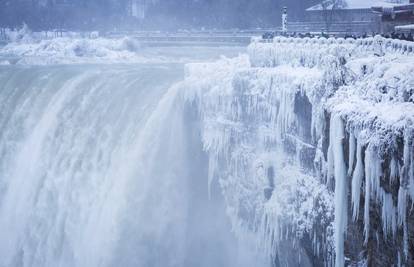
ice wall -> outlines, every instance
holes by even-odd
[[[411,208],[414,195],[413,122],[414,60],[413,45],[407,42],[386,40],[377,37],[360,40],[276,38],[272,43],[253,42],[249,48],[249,55],[233,59],[223,59],[217,63],[188,65],[184,85],[187,102],[197,106],[202,124],[202,136],[204,148],[209,154],[209,182],[218,180],[223,190],[234,230],[240,238],[250,234],[256,237],[258,251],[265,251],[274,265],[330,266],[359,265],[389,266],[393,265],[408,266],[413,264],[411,237],[414,231]]]

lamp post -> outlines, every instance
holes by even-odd
[[[287,12],[287,7],[283,7],[282,18],[282,33],[285,34],[287,33],[287,21],[288,17]]]

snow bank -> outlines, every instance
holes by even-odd
[[[299,260],[310,239],[313,255],[326,265],[344,266],[352,263],[373,262],[361,253],[350,259],[345,256],[345,240],[358,233],[348,233],[347,223],[363,216],[365,242],[376,237],[378,248],[393,249],[399,255],[400,263],[409,262],[407,221],[408,203],[414,199],[414,155],[413,151],[414,89],[414,57],[412,44],[375,37],[361,40],[275,38],[273,43],[252,42],[248,50],[250,55],[232,59],[223,59],[216,63],[188,65],[183,90],[186,101],[197,106],[203,126],[202,135],[204,147],[210,157],[210,184],[218,179],[223,190],[235,231],[242,235],[248,232],[256,234],[260,251],[267,251],[274,261],[288,257],[284,250],[287,241],[291,241]],[[392,244],[378,241],[381,235],[386,239],[395,236],[400,228],[405,233],[403,238],[394,240]],[[379,206],[380,228],[370,222],[371,212]],[[360,216],[361,195],[365,198],[363,210]],[[398,264],[396,257],[390,257],[390,264]],[[350,206],[348,206],[348,191],[350,191]],[[348,213],[352,214],[353,220],[348,218]]]

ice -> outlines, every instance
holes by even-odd
[[[385,234],[386,239],[387,237],[391,232],[391,238],[394,238],[396,234],[397,226],[397,215],[396,208],[394,205],[393,199],[391,194],[387,193],[382,190],[381,194],[382,196],[382,209],[381,213],[382,217],[381,216],[382,221],[383,231]]]
[[[275,258],[287,253],[286,249],[279,245],[287,240],[308,234],[313,235],[313,226],[321,215],[323,224],[332,229],[331,222],[333,215],[331,196],[326,187],[310,176],[302,174],[299,159],[301,149],[313,149],[313,146],[292,135],[292,128],[298,123],[294,108],[294,102],[297,95],[305,95],[306,91],[318,85],[317,81],[321,78],[321,74],[317,69],[295,68],[288,66],[282,66],[272,69],[252,69],[247,57],[242,56],[234,59],[223,59],[216,63],[202,64],[191,64],[187,66],[187,77],[184,84],[186,101],[197,104],[199,111],[200,119],[203,123],[202,137],[205,149],[209,155],[211,179],[218,179],[225,194],[233,224],[240,238],[248,232],[257,233],[260,246],[264,245],[266,251]],[[285,138],[295,140],[297,148],[296,157],[298,161],[295,167],[284,167],[288,159],[282,149]],[[317,237],[313,247],[322,255],[328,255],[332,248],[332,239]],[[309,261],[301,248],[297,253],[292,253],[291,260]],[[292,205],[298,205],[302,208],[295,213]],[[293,203],[298,192],[302,197]],[[291,246],[299,246],[294,241]],[[296,222],[290,224],[290,219]]]
[[[244,56],[233,59],[222,59],[217,63],[187,65],[187,76],[183,86],[186,100],[198,106],[200,119],[204,124],[202,133],[204,146],[212,162],[210,182],[218,179],[225,194],[233,224],[240,236],[248,232],[258,236],[260,247],[275,261],[283,259],[293,265],[299,263],[290,261],[293,257],[285,251],[290,241],[297,250],[296,260],[304,260],[300,243],[304,235],[312,240],[313,253],[322,256],[326,265],[345,266],[344,245],[347,231],[348,209],[352,211],[353,220],[358,221],[362,194],[365,198],[363,227],[366,243],[372,234],[378,238],[378,234],[371,230],[370,211],[373,205],[379,204],[382,230],[386,238],[395,238],[398,228],[405,223],[406,196],[412,180],[410,154],[405,155],[405,169],[408,176],[405,190],[400,189],[399,205],[395,205],[392,195],[382,187],[381,180],[389,176],[389,183],[394,184],[399,177],[400,167],[393,154],[397,148],[395,139],[410,126],[414,113],[411,88],[414,83],[411,45],[402,41],[386,42],[380,37],[359,40],[292,38],[276,37],[272,43],[263,43],[255,38],[248,49],[248,59]],[[304,106],[292,108],[299,99],[306,99],[311,107],[306,113],[308,124],[304,128],[301,110]],[[269,185],[264,174],[268,168],[274,169],[275,177],[274,187]],[[390,158],[390,169],[386,172],[382,167],[387,154]],[[348,207],[348,179],[351,179],[351,207]],[[333,199],[332,203],[326,202],[322,206],[309,204],[321,200]],[[316,218],[323,215],[323,229],[319,228]],[[304,158],[304,151],[314,151],[310,158]],[[334,182],[335,187],[332,193],[329,189]],[[318,193],[320,188],[324,188],[322,196]],[[411,144],[406,141],[407,151]],[[309,216],[304,210],[316,215]],[[330,141],[326,150],[326,140]]]
[[[359,215],[359,210],[361,191],[362,182],[364,175],[363,157],[362,152],[362,146],[361,141],[357,141],[356,162],[355,170],[354,170],[352,178],[352,205],[353,217],[354,221],[358,219]]]
[[[334,224],[335,228],[335,249],[336,253],[335,266],[344,266],[344,242],[347,224],[347,173],[344,156],[343,142],[345,137],[344,127],[342,119],[339,114],[331,117],[331,124],[330,153],[331,157],[327,159],[333,163],[328,163],[333,169],[331,171],[335,180],[335,220]]]
[[[348,165],[348,170],[347,172],[348,176],[352,176],[352,172],[354,167],[355,156],[357,144],[356,145],[357,141],[355,135],[352,133],[351,132],[349,139],[349,146]]]
[[[381,194],[382,190],[380,187],[380,178],[382,174],[381,165],[380,160],[377,155],[377,152],[373,146],[369,145],[367,148],[365,155],[365,196],[364,219],[364,224],[365,242],[369,242],[368,241],[370,234],[370,201],[372,200],[377,201],[381,201]]]
[[[401,183],[404,188],[409,188],[409,191],[411,199],[414,199],[414,154],[412,148],[414,140],[413,137],[414,129],[412,128],[408,128],[405,130],[404,137],[404,149],[403,154],[404,156],[403,161],[404,159],[404,164],[401,171],[402,180]]]

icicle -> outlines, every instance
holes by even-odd
[[[401,263],[401,255],[399,251],[398,253],[398,265],[396,266],[401,267],[402,266]]]
[[[407,225],[404,225],[403,228],[403,246],[405,259],[409,258],[408,257],[408,229]]]
[[[369,238],[370,218],[370,211],[369,213],[370,205],[371,187],[370,183],[370,179],[368,178],[371,174],[370,173],[370,157],[371,152],[368,148],[365,154],[365,198],[364,209],[364,228],[365,244],[367,244]]]
[[[331,124],[330,155],[331,159],[330,167],[333,167],[335,182],[335,247],[336,251],[335,266],[339,267],[344,266],[344,239],[347,221],[347,171],[344,156],[343,143],[345,136],[343,122],[340,115],[335,114],[331,119]]]
[[[406,219],[407,201],[407,189],[403,188],[405,187],[401,187],[399,188],[398,197],[398,225],[401,226],[405,225]]]
[[[276,124],[276,133],[278,137],[279,140],[282,140],[284,136],[292,122],[292,118],[294,118],[293,110],[294,104],[294,99],[291,94],[291,92],[284,90],[283,89],[280,93],[279,98],[279,106]]]
[[[408,159],[404,160],[408,165],[406,169],[407,173],[408,184],[410,195],[412,200],[414,200],[414,163],[413,142],[413,137],[414,131],[410,130],[407,130],[406,135],[405,145],[404,150],[406,149],[410,152],[407,153]]]
[[[382,202],[382,207],[381,211],[382,219],[382,224],[384,235],[385,239],[390,231],[394,237],[395,236],[397,227],[396,216],[396,209],[393,203],[392,195],[388,193],[387,193],[382,189],[381,188]]]
[[[360,198],[361,194],[361,189],[362,181],[364,173],[363,165],[362,152],[362,146],[360,141],[358,141],[357,144],[357,152],[356,156],[357,160],[355,168],[352,179],[352,202],[353,220],[355,221],[358,219],[359,213]]]
[[[399,170],[397,161],[394,156],[393,156],[390,163],[390,184],[394,183],[398,177],[399,175]]]
[[[327,183],[329,183],[330,182],[334,175],[334,159],[333,142],[332,142],[335,138],[335,131],[334,133],[332,122],[333,122],[333,118],[331,118],[331,122],[330,126],[331,128],[329,132],[329,141],[330,139],[327,155]]]
[[[209,157],[208,176],[208,195],[210,200],[211,198],[211,188],[215,174],[216,174],[217,166],[217,160],[215,155]]]
[[[412,148],[413,143],[412,142],[412,131],[408,129],[407,129],[405,133],[404,143],[403,160],[403,164],[404,164],[401,170],[401,181],[400,183],[403,188],[408,188],[412,199],[414,199],[414,173],[413,175],[414,170],[414,166]]]
[[[372,155],[372,171],[370,179],[371,179],[372,191],[373,195],[375,196],[377,201],[379,201],[381,200],[380,189],[380,178],[382,175],[381,159],[379,158],[377,153],[373,152],[371,155]]]
[[[356,139],[354,134],[352,133],[351,132],[349,139],[349,153],[348,170],[348,176],[351,176],[352,174],[354,163],[355,157]]]

